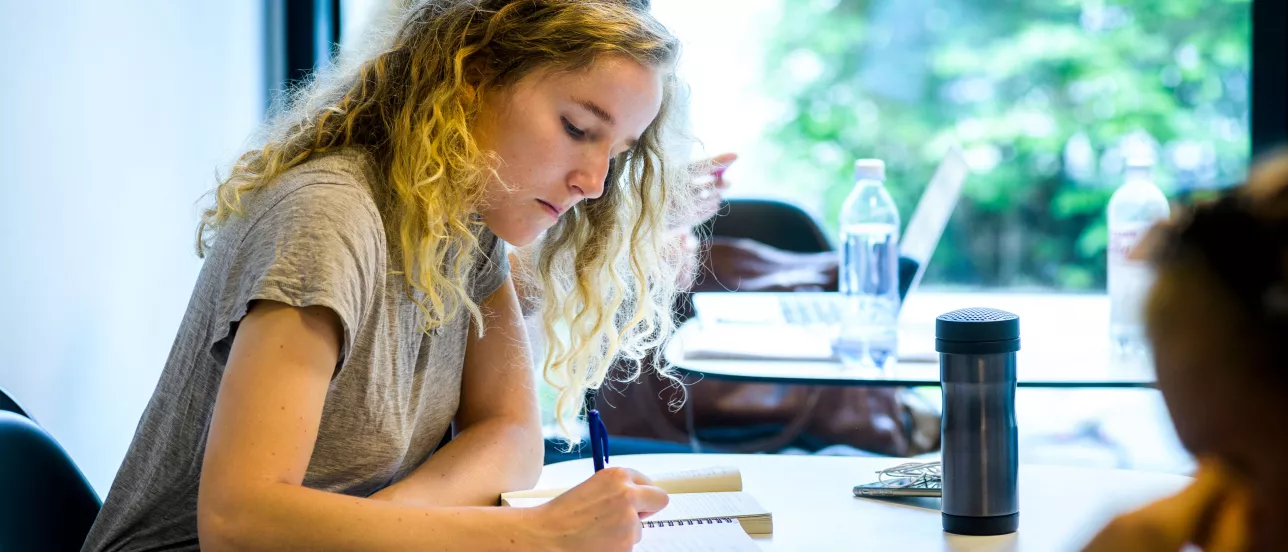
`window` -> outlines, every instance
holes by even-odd
[[[833,233],[840,204],[850,188],[852,161],[863,156],[886,160],[890,188],[906,220],[949,143],[961,144],[974,170],[926,275],[926,284],[974,287],[1028,287],[1091,291],[1105,287],[1105,205],[1121,178],[1124,146],[1140,144],[1155,152],[1157,182],[1169,196],[1184,196],[1235,183],[1243,177],[1249,157],[1250,0],[1211,2],[1164,0],[914,0],[653,0],[653,12],[686,43],[681,71],[692,86],[692,129],[710,154],[733,150],[744,155],[729,175],[737,181],[733,194],[786,197],[816,211]]]

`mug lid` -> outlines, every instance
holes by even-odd
[[[966,308],[943,314],[936,318],[936,341],[960,342],[967,343],[1010,341],[1019,339],[1019,317],[1012,313],[998,309],[986,308]]]

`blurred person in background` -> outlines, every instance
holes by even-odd
[[[1175,552],[1194,545],[1206,551],[1220,552],[1284,550],[1288,537],[1288,424],[1288,356],[1281,340],[1288,335],[1288,154],[1280,154],[1255,166],[1247,182],[1222,199],[1153,229],[1136,253],[1151,257],[1158,277],[1149,297],[1146,315],[1159,384],[1181,441],[1200,461],[1194,483],[1180,493],[1113,520],[1087,547],[1087,551]]]

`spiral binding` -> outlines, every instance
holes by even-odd
[[[878,479],[881,484],[887,487],[914,488],[929,488],[937,486],[942,478],[942,467],[939,461],[923,463],[908,463],[877,471]]]
[[[709,518],[707,519],[685,520],[661,521],[646,521],[641,524],[646,528],[656,528],[681,526],[704,525],[713,524],[736,523],[736,520],[732,518]]]

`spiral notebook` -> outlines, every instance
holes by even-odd
[[[742,491],[741,473],[734,467],[717,467],[651,476],[653,483],[670,494],[667,506],[644,521],[644,538],[635,551],[686,552],[708,551],[735,552],[760,550],[748,535],[772,535],[772,515],[749,494]],[[502,504],[513,507],[534,507],[549,501],[568,489],[560,487],[502,494]]]
[[[644,521],[641,541],[633,548],[634,552],[757,552],[761,549],[739,526],[738,522],[731,518],[714,519],[683,522],[673,521]]]

